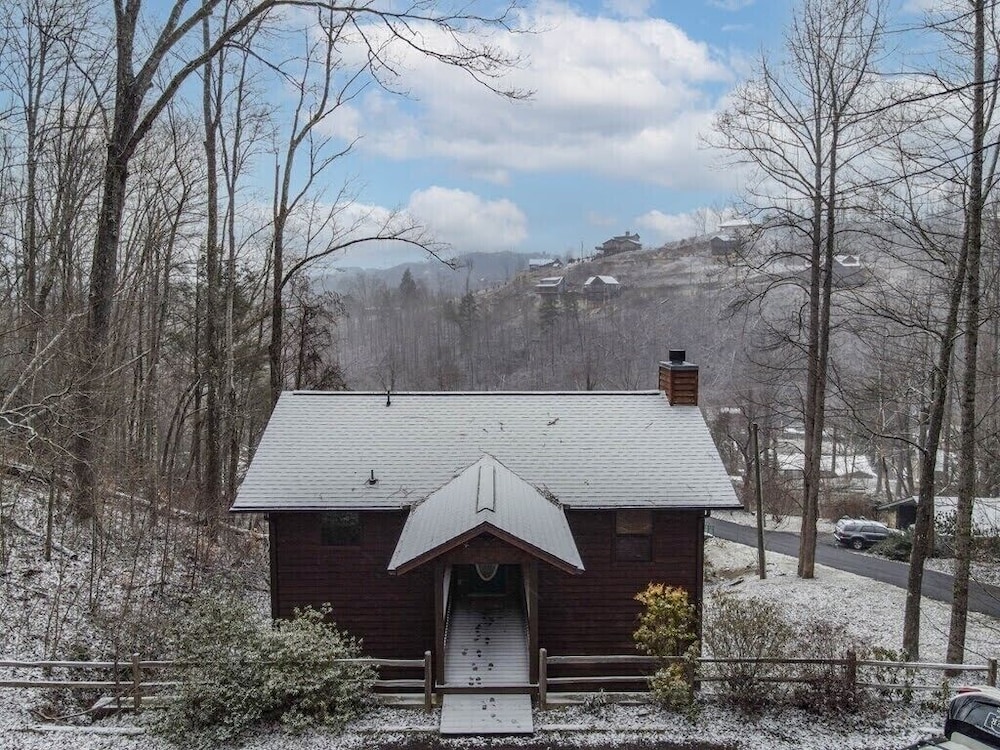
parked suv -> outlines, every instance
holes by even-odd
[[[838,542],[857,550],[863,549],[888,537],[890,531],[886,525],[882,523],[865,519],[850,519],[844,518],[836,523],[834,535]]]
[[[919,745],[920,748],[947,750],[988,750],[1000,747],[1000,689],[984,686],[960,688],[958,695],[951,699],[945,724],[945,738],[935,740]]]

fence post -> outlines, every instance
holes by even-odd
[[[429,650],[424,653],[424,705],[425,711],[430,712],[433,708],[433,684],[432,661],[432,654]]]
[[[856,692],[857,686],[857,671],[858,667],[857,660],[857,653],[853,650],[849,650],[847,654],[845,669],[845,679],[852,694]]]
[[[141,689],[141,677],[140,654],[137,652],[132,654],[131,659],[133,687],[133,702],[134,708],[137,712],[141,710],[141,702],[142,698]]]
[[[543,711],[547,710],[547,649],[539,648],[538,679],[539,710]]]
[[[990,686],[997,687],[997,680],[998,676],[997,672],[998,663],[996,658],[989,658],[987,664],[988,664],[987,673],[987,681]]]

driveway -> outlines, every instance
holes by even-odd
[[[905,589],[910,565],[869,554],[849,550],[838,544],[832,534],[820,534],[817,539],[816,563],[864,576]],[[1000,587],[970,581],[969,594],[969,610],[1000,618]],[[756,547],[756,528],[714,518],[707,520],[707,528],[717,537],[742,544]],[[922,595],[931,599],[948,602],[952,599],[953,579],[951,575],[925,569],[923,577]],[[794,557],[798,557],[799,535],[793,532],[765,531],[765,549]]]

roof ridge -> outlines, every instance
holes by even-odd
[[[645,396],[660,395],[662,391],[655,389],[640,389],[638,390],[621,390],[599,391],[595,390],[547,391],[534,390],[514,391],[390,391],[393,397],[413,396],[417,397],[492,396],[578,396],[582,397],[591,396]],[[384,400],[387,391],[326,391],[292,390],[284,391],[282,395],[303,396],[376,396]]]

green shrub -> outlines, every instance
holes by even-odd
[[[238,740],[254,727],[278,722],[292,733],[317,724],[339,728],[362,712],[370,697],[374,673],[368,666],[332,663],[336,660],[361,656],[358,643],[327,621],[330,609],[296,611],[294,619],[271,624],[252,617],[245,603],[235,599],[205,599],[195,602],[181,618],[174,640],[174,650],[183,667],[176,700],[169,705],[160,729],[168,738],[188,746],[209,747],[221,742]]]
[[[876,543],[870,549],[872,553],[894,560],[906,562],[910,560],[912,545],[912,528],[899,533],[891,533],[887,538]],[[938,531],[934,538],[935,543],[932,557],[941,558],[954,557],[953,537],[949,536]]]
[[[898,534],[894,534],[890,533],[888,537],[874,544],[871,548],[872,553],[892,560],[901,561],[909,561],[912,547],[912,535],[910,531],[906,531]]]
[[[695,706],[693,688],[696,661],[699,649],[696,637],[697,620],[695,607],[690,603],[687,591],[681,588],[650,583],[645,590],[636,595],[635,599],[645,606],[639,617],[639,626],[633,635],[639,650],[660,659],[684,656],[684,661],[663,661],[650,680],[650,688],[653,698],[663,706],[689,714],[693,711]]]
[[[743,598],[717,591],[713,596],[703,627],[703,641],[710,656],[722,659],[776,659],[786,657],[794,638],[794,630],[785,620],[778,605],[756,597]],[[782,676],[785,670],[779,665],[742,662],[715,664],[714,669],[720,680],[718,684],[721,696],[748,713],[760,712],[775,696],[779,686],[770,679]]]

